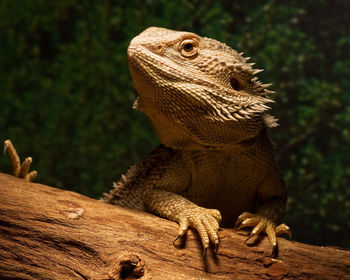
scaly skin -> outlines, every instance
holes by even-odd
[[[249,227],[253,228],[249,238],[258,236],[262,232],[266,233],[273,247],[273,256],[277,255],[277,244],[276,235],[290,232],[289,228],[281,222],[284,214],[287,192],[284,183],[273,158],[273,149],[267,133],[267,128],[276,126],[276,119],[265,114],[267,102],[273,102],[266,96],[272,92],[267,89],[270,85],[261,83],[255,75],[262,70],[252,69],[253,64],[247,63],[247,59],[223,43],[191,33],[153,27],[147,29],[131,41],[128,50],[130,72],[139,97],[133,107],[144,112],[152,121],[162,145],[154,149],[146,159],[131,167],[127,173],[103,199],[106,202],[140,210],[147,210],[166,218],[179,223],[178,239],[186,234],[188,227],[194,227],[199,233],[205,253],[211,241],[217,249],[219,243],[218,232],[219,226],[240,228]],[[14,155],[12,144],[4,147],[9,151],[14,166],[15,174],[19,174],[19,162]]]

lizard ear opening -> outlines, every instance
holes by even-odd
[[[241,90],[241,86],[240,82],[235,78],[233,76],[230,80],[230,84],[233,89],[237,91]]]

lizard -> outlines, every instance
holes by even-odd
[[[274,149],[268,133],[268,128],[277,126],[277,119],[265,113],[270,108],[267,103],[274,102],[269,97],[271,84],[263,84],[256,75],[263,70],[253,68],[254,63],[248,63],[249,57],[245,57],[224,43],[189,32],[172,30],[158,27],[149,27],[131,40],[127,52],[130,71],[134,87],[138,93],[134,108],[146,114],[152,123],[161,144],[152,150],[147,157],[130,168],[101,200],[105,202],[137,210],[147,211],[178,223],[179,228],[175,241],[185,236],[190,226],[199,232],[204,254],[212,243],[217,252],[219,241],[218,232],[220,227],[251,228],[248,240],[265,232],[271,244],[273,257],[277,257],[278,247],[277,236],[286,233],[291,237],[290,227],[282,223],[288,192],[274,158]],[[28,181],[28,163],[21,169],[11,142],[5,142],[5,148],[10,154],[15,171]]]

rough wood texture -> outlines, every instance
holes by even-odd
[[[311,246],[280,239],[280,253],[277,261],[269,257],[270,247],[265,238],[257,247],[248,247],[243,244],[245,237],[237,235],[231,230],[225,229],[219,232],[221,242],[217,257],[210,253],[204,258],[198,236],[190,231],[187,238],[185,248],[177,249],[171,243],[177,232],[177,225],[167,220],[159,218],[147,213],[128,210],[91,199],[76,193],[61,190],[40,184],[25,182],[24,180],[0,173],[0,279],[164,279],[185,280],[192,279],[350,279],[350,252],[343,249]]]

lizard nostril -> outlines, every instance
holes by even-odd
[[[163,50],[163,45],[159,44],[155,46],[155,48],[156,52],[161,53]]]

